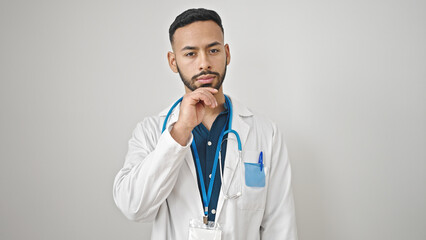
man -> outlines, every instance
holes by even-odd
[[[129,147],[124,166],[116,176],[114,184],[114,199],[118,207],[129,219],[137,221],[154,221],[152,239],[194,239],[199,230],[206,236],[212,232],[219,233],[222,239],[278,239],[293,240],[297,238],[293,198],[290,184],[291,174],[286,148],[281,135],[275,124],[261,116],[254,113],[234,99],[229,99],[224,94],[222,85],[230,59],[230,49],[228,44],[224,44],[224,33],[220,17],[216,12],[204,9],[189,9],[178,16],[170,27],[169,34],[173,52],[168,52],[168,62],[172,71],[179,74],[185,86],[185,94],[181,102],[168,114],[168,108],[157,116],[147,118],[137,125],[129,142]],[[239,145],[237,138],[241,140],[242,152],[238,153]],[[164,121],[166,125],[162,133]]]

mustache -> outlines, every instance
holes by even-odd
[[[209,74],[216,75],[218,77],[220,77],[220,74],[218,72],[214,72],[209,70],[204,70],[206,71],[203,71],[198,74],[193,76],[192,79],[192,80],[196,80],[196,78],[200,77],[200,76]]]

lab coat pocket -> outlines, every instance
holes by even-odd
[[[245,183],[247,187],[265,187],[265,173],[264,169],[263,164],[257,163],[250,163],[244,162],[245,172]]]
[[[241,209],[250,210],[263,210],[265,206],[266,199],[267,185],[268,167],[264,165],[261,170],[260,166],[262,166],[258,163],[260,151],[253,151],[249,150],[244,153],[243,158],[244,165],[243,166],[243,173],[241,177],[243,183],[242,190],[243,190],[241,200],[239,205]]]

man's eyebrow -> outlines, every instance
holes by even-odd
[[[217,41],[214,42],[209,44],[208,43],[207,48],[209,48],[217,45],[221,45],[221,43]]]
[[[198,49],[198,47],[190,46],[185,46],[185,47],[181,49],[181,51],[190,50],[194,50]],[[207,45],[206,47],[209,48],[217,45],[221,45],[221,43],[217,41],[216,41],[214,42],[213,42]]]
[[[198,48],[191,46],[185,46],[185,47],[181,49],[181,51],[190,50],[194,50]]]

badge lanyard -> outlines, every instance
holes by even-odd
[[[201,167],[200,159],[198,153],[195,141],[195,139],[194,139],[191,144],[192,150],[193,150],[199,178],[199,182],[200,182],[203,201],[204,209],[204,215],[203,220],[205,224],[207,224],[208,218],[208,207],[210,202],[216,173],[217,171],[217,164],[219,160],[219,156],[221,147],[221,143],[219,141],[216,150],[213,167],[210,179],[209,185],[208,192],[206,192],[204,181],[204,176]],[[228,109],[230,109],[230,105],[229,101],[227,97],[225,97],[225,102],[227,106]],[[226,129],[226,123],[224,127],[222,130],[220,135],[221,137],[219,138],[223,138],[224,133]],[[229,122],[230,118],[231,110],[228,114],[227,120],[229,123],[229,129],[231,126],[232,122]]]

